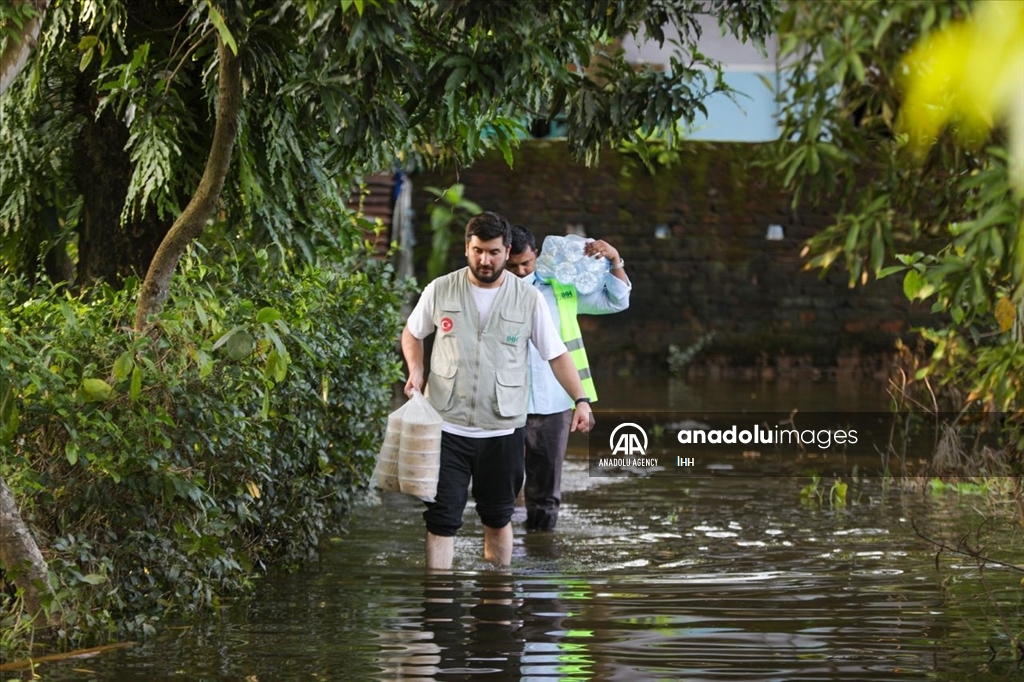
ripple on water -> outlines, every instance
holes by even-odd
[[[427,574],[423,569],[421,504],[391,495],[380,506],[360,511],[311,571],[268,578],[260,585],[258,599],[225,609],[215,622],[166,633],[133,649],[106,655],[90,679],[149,682],[155,679],[365,680],[422,677],[441,679],[580,679],[821,680],[931,679],[941,673],[975,670],[990,657],[950,608],[934,566],[934,553],[896,516],[930,519],[949,510],[933,510],[925,500],[900,500],[898,516],[887,505],[850,503],[842,513],[801,507],[795,482],[781,477],[702,480],[688,484],[677,479],[652,477],[595,484],[564,496],[558,532],[523,535],[518,511],[512,569],[498,572],[481,560],[481,530],[472,508],[456,543],[456,566],[450,574]],[[985,572],[1003,603],[1011,607],[1020,596],[1010,572]],[[48,667],[48,680],[82,680],[71,663]],[[942,568],[964,576],[978,567],[965,563]],[[863,483],[863,499],[885,497]]]

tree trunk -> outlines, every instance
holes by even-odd
[[[201,235],[206,223],[213,214],[228,172],[238,125],[238,115],[241,104],[241,71],[239,58],[218,36],[219,76],[216,124],[210,152],[202,178],[194,195],[162,241],[150,265],[141,291],[134,324],[136,331],[142,331],[150,317],[160,312],[166,301],[172,276],[182,255],[190,244]]]
[[[86,70],[79,73],[74,89],[74,108],[80,113],[83,124],[74,142],[73,175],[75,186],[83,198],[81,215],[78,221],[78,283],[85,288],[100,279],[118,288],[127,276],[143,278],[171,225],[168,220],[160,217],[154,205],[139,206],[121,220],[134,169],[128,144],[131,132],[124,116],[114,107],[106,107],[97,115],[104,93],[97,91],[101,67],[97,58]],[[144,2],[133,2],[125,20],[126,39],[132,44],[152,43],[152,53],[174,50],[171,36],[155,27],[177,26],[186,20],[188,9],[180,0],[148,0]],[[205,115],[209,108],[201,90],[182,92],[185,106]],[[185,64],[181,73],[200,81],[200,63]]]
[[[52,594],[47,578],[48,571],[46,563],[29,529],[22,519],[12,492],[2,477],[0,477],[0,564],[11,578],[16,586],[22,590],[25,610],[33,616],[41,612],[44,595]]]
[[[22,590],[25,610],[33,616],[41,612],[43,596],[52,593],[49,586],[47,565],[30,531],[22,519],[13,494],[4,479],[0,475],[0,564],[18,588]],[[0,96],[6,91],[23,69],[31,52],[36,45],[49,0],[14,0],[18,2],[32,2],[38,15],[23,25],[18,39],[9,39],[7,46],[0,55]]]
[[[126,147],[129,137],[129,129],[110,107],[97,118],[93,112],[96,105],[96,96],[90,84],[84,83],[76,95],[80,106],[89,113],[86,122],[74,143],[74,181],[83,198],[83,206],[78,227],[79,237],[77,283],[86,286],[101,279],[116,287],[128,276],[142,276],[146,271],[168,229],[166,221],[159,220],[151,208],[133,216],[122,226],[121,220],[132,172],[132,162]]]
[[[36,11],[37,16],[25,22],[15,37],[10,38],[4,50],[0,55],[0,96],[6,91],[24,68],[32,51],[36,46],[46,12],[49,4],[49,0],[13,0],[13,5],[31,4]]]

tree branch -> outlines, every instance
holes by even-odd
[[[11,31],[8,25],[0,26],[9,37],[0,56],[0,96],[6,91],[24,68],[31,53],[37,45],[43,21],[49,4],[49,0],[13,0],[12,6],[31,5],[35,11],[35,15],[26,21],[18,31]]]
[[[983,565],[990,564],[1006,568],[1014,572],[1024,574],[1024,566],[1013,564],[988,557],[979,549],[972,548],[967,541],[967,534],[960,539],[955,547],[948,544],[944,541],[935,540],[925,535],[917,526],[915,521],[911,518],[911,525],[916,535],[938,549],[935,561],[938,568],[938,557],[944,551],[957,555],[971,558]]]
[[[190,244],[200,236],[208,220],[213,215],[229,170],[237,129],[242,94],[240,58],[218,36],[219,76],[216,124],[210,151],[202,178],[190,201],[163,239],[151,263],[141,290],[134,325],[135,331],[142,332],[150,316],[160,312],[169,294],[170,281],[180,259]]]
[[[0,564],[13,580],[14,584],[22,590],[25,611],[33,616],[43,611],[43,597],[52,593],[48,581],[48,567],[31,532],[21,517],[13,494],[4,479],[0,476]]]

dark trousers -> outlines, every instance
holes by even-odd
[[[561,495],[561,474],[573,412],[571,409],[563,412],[549,415],[528,415],[525,430],[525,471],[526,477],[524,495],[527,512],[526,529],[550,531],[556,527]]]
[[[514,512],[516,498],[524,480],[524,464],[522,454],[524,447],[523,428],[517,428],[513,434],[487,438],[471,438],[442,431],[439,478],[434,502],[425,504],[427,508],[423,515],[428,531],[437,536],[448,537],[454,536],[462,526],[470,485],[478,514],[483,524],[492,528],[501,528],[508,524]]]

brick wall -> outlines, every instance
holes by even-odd
[[[632,158],[606,150],[597,168],[587,168],[570,160],[563,141],[537,140],[525,142],[516,154],[514,169],[509,169],[500,155],[490,156],[467,169],[414,174],[414,204],[419,244],[430,247],[427,203],[434,198],[424,187],[465,183],[466,197],[534,230],[540,244],[547,234],[565,234],[567,226],[582,225],[588,236],[607,240],[620,250],[634,286],[630,310],[613,316],[580,318],[592,364],[622,372],[664,371],[670,343],[686,348],[710,331],[716,335],[690,366],[689,373],[763,375],[835,372],[886,374],[896,338],[908,338],[910,328],[929,321],[927,308],[910,305],[902,295],[899,276],[850,290],[845,272],[838,270],[825,276],[801,271],[800,251],[804,240],[829,221],[823,210],[791,209],[788,197],[771,188],[764,171],[747,170],[744,161],[754,147],[742,144],[694,143],[684,150],[680,164],[652,176]],[[770,224],[782,225],[786,235],[780,242],[765,239]],[[452,270],[465,264],[460,239],[449,260]]]

